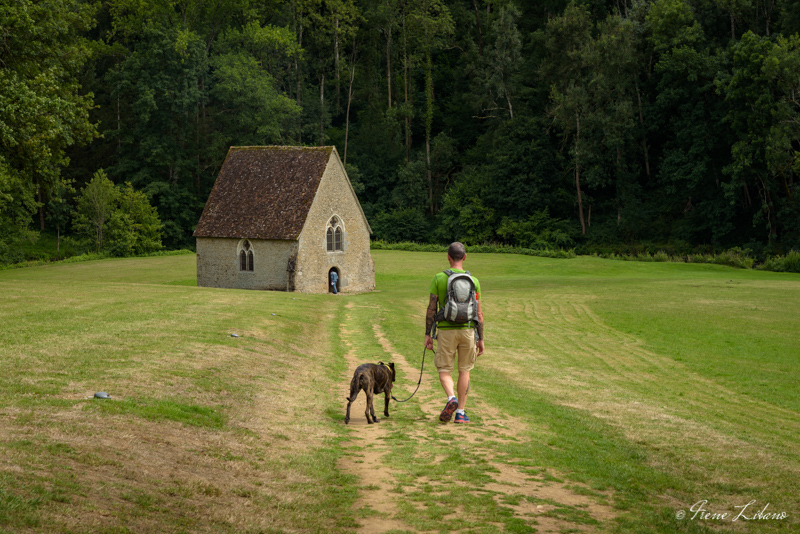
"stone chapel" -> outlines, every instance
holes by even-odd
[[[374,265],[370,253],[370,227],[335,147],[301,147],[268,146],[264,147],[231,147],[223,164],[195,231],[197,251],[197,286],[227,288],[295,291],[317,293],[331,292],[330,272],[337,272],[339,292],[356,292],[372,290],[375,286]]]

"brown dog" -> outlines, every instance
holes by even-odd
[[[363,364],[357,367],[352,378],[350,388],[350,396],[346,398],[348,400],[345,424],[349,423],[351,405],[356,399],[361,389],[365,390],[367,406],[365,412],[368,423],[379,422],[375,415],[373,400],[374,394],[385,393],[385,406],[384,415],[389,418],[389,412],[388,408],[395,375],[395,368],[394,363],[385,364],[379,361],[379,365],[373,364]]]

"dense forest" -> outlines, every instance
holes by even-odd
[[[599,248],[652,242],[676,250],[748,248],[758,255],[783,253],[800,245],[800,0],[92,0],[0,0],[0,260],[19,260],[18,244],[43,235],[66,235],[123,254],[157,248],[193,247],[192,232],[230,145],[336,145],[377,238],[386,241],[493,243],[535,248]]]

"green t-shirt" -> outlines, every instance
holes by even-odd
[[[438,306],[437,311],[442,309],[444,305],[446,297],[448,276],[444,271],[439,271],[433,278],[430,285],[429,293],[438,295]],[[442,321],[438,323],[438,328],[469,328],[468,324],[453,323],[448,321]],[[476,297],[479,301],[481,291],[480,284],[477,278],[472,276],[475,285]],[[463,273],[467,271],[460,269],[450,269],[455,273]]]

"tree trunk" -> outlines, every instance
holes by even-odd
[[[320,81],[320,102],[321,106],[320,111],[319,136],[318,146],[322,146],[324,141],[324,118],[325,110],[324,97],[325,75],[322,73]]]
[[[765,188],[765,196],[767,212],[769,223],[769,242],[773,243],[777,241],[777,221],[773,202],[770,191]]]
[[[302,82],[299,61],[299,52],[295,52],[294,58],[294,62],[296,81],[296,102],[299,108],[302,104],[301,94],[302,90]],[[296,9],[295,11],[295,26],[298,39],[298,49],[302,49],[302,45],[303,29],[302,24],[298,19]],[[302,143],[302,114],[298,114],[297,122],[298,134],[298,143]]]
[[[390,48],[391,46],[391,23],[387,29],[386,52],[387,78],[387,86],[388,104],[388,108],[392,108],[392,100],[391,77]]]
[[[482,34],[479,15],[477,0],[473,0],[473,4],[474,6],[476,23],[478,35],[478,44],[479,52],[481,56],[483,55],[482,46]]]
[[[37,188],[37,195],[39,206],[38,211],[40,223],[40,230],[43,231],[45,230],[45,225],[43,203],[43,198],[41,189],[41,185],[38,177],[36,182]]]
[[[355,43],[354,48],[353,61],[351,62],[350,75],[350,81],[349,86],[347,106],[346,117],[346,123],[345,138],[344,147],[343,164],[346,165],[347,159],[348,138],[349,134],[349,117],[350,109],[352,98],[352,90],[354,78],[355,66]]]
[[[194,147],[196,156],[195,183],[195,192],[199,197],[201,192],[200,187],[201,157],[200,152],[200,130],[201,126],[200,115],[200,108],[196,106],[195,111],[195,147]],[[197,82],[198,87],[202,86],[199,78]],[[201,89],[201,95],[203,94]]]
[[[433,104],[432,59],[430,49],[430,44],[426,52],[426,119],[425,123],[426,127],[426,168],[429,191],[430,213],[435,215],[434,206],[434,190],[431,167],[430,144],[432,126]]]
[[[736,41],[735,26],[735,18],[733,14],[734,13],[730,13],[731,29],[731,36],[732,40]]]
[[[120,102],[119,89],[118,87],[117,104],[117,128],[118,146],[118,150],[121,149],[121,123],[120,106]]]
[[[641,96],[638,84],[638,80],[635,78],[635,86],[637,95],[640,124],[643,129],[642,138],[642,145],[645,161],[645,165],[646,175],[649,181],[651,175],[649,161],[649,153],[647,145],[646,137],[646,133],[644,130],[643,109],[642,105]]]
[[[410,161],[410,146],[411,142],[410,123],[409,113],[410,115],[408,72],[407,36],[405,22],[405,12],[403,18],[403,38],[404,70],[404,85],[405,119],[405,134],[406,156],[406,164],[408,165]]]
[[[791,201],[793,200],[793,196],[789,184],[786,179],[786,174],[787,173],[783,172],[781,174],[783,187],[788,199]],[[791,169],[789,171],[791,174]]]
[[[340,104],[340,79],[339,56],[338,32],[339,26],[339,19],[337,16],[335,20],[334,41],[334,55],[335,65],[336,87],[336,107],[337,115],[341,107]]]
[[[426,133],[426,172],[429,191],[429,200],[430,208],[429,210],[431,214],[434,214],[433,188],[432,173],[431,168],[430,145],[430,135]]]
[[[579,218],[582,230],[582,234],[586,235],[586,226],[585,224],[582,206],[582,193],[580,185],[580,170],[579,155],[580,125],[580,115],[576,113],[576,127],[575,150],[575,179],[579,213]]]
[[[766,36],[769,38],[770,34],[771,14],[775,4],[775,0],[765,0],[763,5],[766,19]]]

